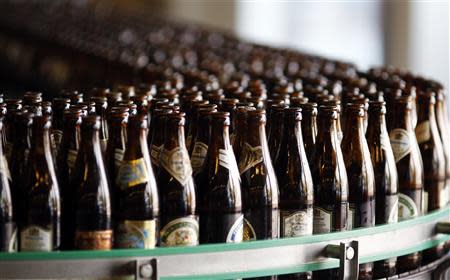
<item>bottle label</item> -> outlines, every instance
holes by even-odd
[[[446,206],[448,202],[448,198],[449,194],[448,195],[449,189],[449,187],[447,186],[445,186],[440,194],[439,201],[440,208],[442,208]]]
[[[242,150],[241,154],[241,158],[239,164],[239,170],[240,174],[241,174],[263,161],[262,151],[262,147],[261,146],[253,147],[251,146],[247,143],[245,143]]]
[[[260,239],[274,239],[280,237],[280,213],[279,209],[273,209],[266,207],[262,207],[257,209],[250,209],[245,212],[245,218],[247,221],[247,230],[244,223],[244,240],[247,233],[248,237],[246,238]]]
[[[421,211],[424,215],[425,214],[428,212],[428,202],[429,196],[428,191],[423,190],[422,197],[422,207]]]
[[[431,139],[430,121],[423,121],[416,126],[415,132],[418,144],[420,144],[426,142]]]
[[[192,169],[188,154],[186,148],[178,147],[170,151],[163,149],[161,153],[161,164],[164,169],[177,180],[183,185],[191,178],[192,174]]]
[[[180,218],[173,220],[167,224],[163,227],[160,233],[161,247],[187,246],[195,246],[199,244],[199,227],[198,220],[196,216],[188,216],[186,217]]]
[[[69,149],[68,151],[67,158],[67,162],[69,174],[70,176],[73,171],[75,167],[76,160],[78,151],[77,150]]]
[[[239,169],[238,168],[236,160],[231,146],[228,150],[223,149],[219,149],[219,165],[227,169],[240,181]]]
[[[398,216],[399,202],[398,195],[388,195],[387,197],[386,195],[385,206],[386,216],[385,216],[387,219],[386,223],[397,223],[398,221]]]
[[[126,161],[122,161],[122,164],[119,169],[117,175],[116,184],[122,189],[124,189],[148,182],[148,174],[147,167],[143,158],[139,158],[141,159]]]
[[[163,145],[159,146],[153,145],[151,147],[150,157],[151,155],[151,160],[154,166],[159,166],[160,156],[160,155]]]
[[[26,228],[21,231],[21,240],[20,247],[21,251],[53,251],[53,246],[52,229],[46,229],[42,227],[33,225]]]
[[[118,227],[116,239],[116,246],[119,248],[135,248],[150,249],[156,247],[156,220],[147,220],[143,221],[131,220],[125,220],[120,223]]]
[[[194,174],[196,174],[201,171],[201,169],[206,158],[208,147],[207,145],[201,142],[197,141],[194,145],[191,158],[191,164]]]
[[[390,139],[391,145],[394,155],[395,161],[397,162],[410,153],[411,149],[409,134],[407,130],[400,128],[395,128],[397,129],[393,129],[390,133]]]
[[[76,231],[75,236],[75,243],[77,249],[86,250],[108,250],[112,249],[113,241],[113,230],[104,230],[102,231]]]
[[[17,250],[17,228],[14,222],[9,222],[0,225],[0,235],[2,238],[0,241],[0,252],[16,252]]]
[[[241,214],[234,222],[230,228],[227,235],[226,240],[227,243],[239,243],[243,241],[244,229],[244,216]]]
[[[307,209],[298,211],[280,211],[281,219],[281,223],[282,237],[294,237],[301,236],[312,235],[313,231],[313,211],[312,207]]]
[[[399,192],[398,197],[398,206],[399,204],[398,213],[398,220],[400,221],[419,216],[419,209],[413,199],[406,195]]]
[[[51,145],[53,151],[56,151],[56,155],[58,153],[60,145],[62,140],[63,132],[60,130],[52,130],[50,137],[50,141]]]
[[[114,154],[115,166],[117,170],[119,169],[122,163],[122,162],[124,155],[124,150],[120,149],[115,149]]]
[[[319,207],[315,206],[313,212],[314,210],[313,217],[313,234],[330,233],[332,230],[332,211]]]
[[[2,161],[2,165],[0,167],[0,172],[3,173],[6,178],[10,181],[11,181],[11,176],[6,157],[3,155],[1,159]]]
[[[243,240],[246,241],[256,240],[257,239],[255,231],[253,227],[248,220],[244,218],[243,223],[244,221],[243,230]]]

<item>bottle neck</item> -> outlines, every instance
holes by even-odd
[[[362,141],[365,137],[364,120],[364,116],[356,115],[356,113],[350,113],[347,118],[346,129],[346,134],[344,137],[343,142],[346,143],[350,142],[357,143]]]
[[[393,128],[402,128],[408,131],[413,132],[412,122],[411,115],[411,109],[407,108],[405,107],[407,106],[402,106],[396,110],[393,110],[397,113],[394,119],[394,123],[396,121],[392,127]]]
[[[143,157],[144,153],[147,149],[147,145],[146,132],[145,128],[142,128],[133,126],[129,126],[128,129],[128,139],[129,139],[126,146],[126,151],[124,155],[124,159],[127,160],[131,160],[138,159]]]
[[[210,145],[212,149],[222,149],[227,150],[232,149],[231,147],[229,133],[229,127],[228,125],[220,124],[215,124],[212,126],[211,133],[211,138]]]
[[[318,118],[318,130],[317,141],[318,145],[323,145],[326,143],[330,144],[334,143],[337,145],[338,141],[337,134],[337,123],[336,119],[327,116],[323,116],[323,117]]]
[[[165,149],[171,150],[171,149],[179,147],[185,148],[184,126],[179,124],[176,122],[172,122],[168,121],[166,124],[165,137],[164,145]]]
[[[267,140],[266,138],[265,123],[254,122],[250,122],[249,121],[248,126],[247,143],[253,147],[260,146],[268,148]]]

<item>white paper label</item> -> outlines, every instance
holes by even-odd
[[[41,227],[37,226],[30,226],[21,231],[21,251],[52,251],[53,247],[52,234],[52,230],[47,230]]]
[[[390,135],[390,139],[391,145],[394,155],[395,161],[397,162],[410,153],[411,149],[409,134],[406,129],[396,128],[391,131]]]
[[[198,220],[194,217],[182,217],[174,220],[165,225],[161,231],[160,235],[161,239],[161,247],[184,246],[195,246],[199,244],[199,229]]]
[[[332,231],[332,212],[320,207],[314,207],[313,228],[313,233],[316,234],[324,233],[328,233]]]
[[[294,212],[290,211],[281,211],[282,229],[283,233],[283,237],[296,237],[301,236],[312,235],[313,231],[313,208],[308,209]]]
[[[124,150],[120,149],[115,149],[114,154],[115,165],[116,169],[118,169],[122,163],[122,162],[124,155]]]
[[[185,147],[182,148],[178,147],[174,149],[169,151],[163,149],[161,153],[161,164],[164,169],[177,180],[183,185],[191,178],[192,174],[192,169],[188,154]]]

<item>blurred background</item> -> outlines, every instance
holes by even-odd
[[[257,1],[222,0],[116,0],[115,4],[123,6],[123,9],[134,9],[147,10],[177,21],[191,21],[233,32],[243,39],[275,46],[289,47],[312,53],[354,62],[362,69],[385,64],[409,69],[415,73],[434,78],[449,88],[449,1],[379,1],[283,1],[261,0]]]

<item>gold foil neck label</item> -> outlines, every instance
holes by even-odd
[[[127,161],[123,160],[119,168],[117,175],[116,184],[122,189],[124,189],[148,182],[148,172],[146,164],[143,158]]]
[[[244,173],[244,172],[262,162],[263,160],[262,151],[262,147],[260,146],[253,147],[247,143],[245,143],[241,153],[241,158],[239,164],[239,170],[240,174]]]
[[[77,249],[84,250],[108,250],[112,249],[113,241],[113,230],[104,230],[102,231],[76,231],[75,236],[75,244]]]
[[[393,150],[394,156],[396,162],[400,161],[400,160],[411,152],[411,145],[410,136],[407,130],[400,128],[395,128],[397,129],[393,129],[390,133],[390,139],[392,150]]]
[[[161,152],[161,159],[160,163],[165,170],[178,181],[183,185],[191,178],[192,174],[192,169],[188,154],[186,148],[182,147],[183,148],[178,147],[169,151],[164,149]]]
[[[426,142],[431,139],[430,124],[430,122],[428,121],[424,121],[420,123],[416,126],[415,132],[418,144],[420,144]]]

